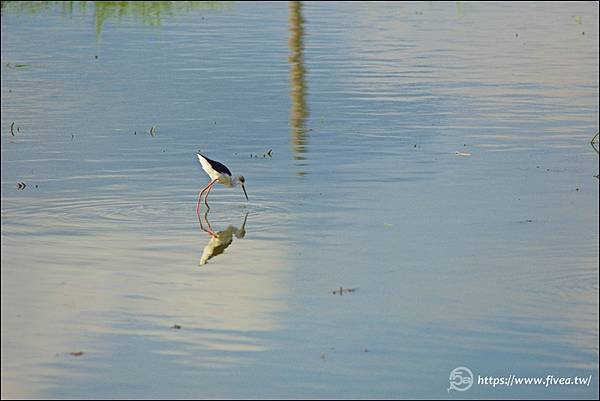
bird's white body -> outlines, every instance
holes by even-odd
[[[226,187],[230,187],[234,186],[234,180],[231,175],[229,175],[226,173],[221,173],[215,170],[208,160],[200,154],[197,154],[198,159],[204,171],[207,173],[211,180],[215,180],[219,183],[225,185]]]

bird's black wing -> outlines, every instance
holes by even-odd
[[[197,153],[201,156],[208,161],[208,162],[212,167],[213,169],[222,174],[226,174],[230,176],[232,175],[231,171],[224,165],[221,163],[217,161],[212,160],[205,156],[199,153]]]

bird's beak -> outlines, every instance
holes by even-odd
[[[247,201],[248,201],[248,198],[244,184],[241,185]]]

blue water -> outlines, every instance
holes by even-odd
[[[598,155],[589,143],[598,129],[598,3],[168,3],[2,3],[1,126],[2,166],[2,398],[598,398]],[[195,212],[198,193],[209,181],[194,156],[198,149],[246,178],[249,203],[239,188],[214,187],[209,197],[211,211],[198,222]],[[523,385],[491,387],[477,383],[478,377],[512,375],[523,377],[591,377],[590,385]],[[451,370],[468,366],[477,382],[467,391],[448,390]],[[207,261],[202,256],[212,250],[207,225],[232,241]]]

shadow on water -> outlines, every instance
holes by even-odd
[[[204,248],[199,263],[200,266],[205,265],[210,259],[223,253],[231,244],[233,240],[234,234],[236,238],[243,239],[246,233],[245,228],[248,216],[246,212],[243,222],[239,228],[232,225],[229,225],[226,229],[219,231],[214,231],[208,219],[209,209],[204,215],[204,220],[205,226],[202,222],[202,218],[199,218],[200,229],[209,235],[210,239]]]
[[[303,54],[304,19],[302,15],[302,3],[298,1],[292,1],[289,5],[289,41],[290,55],[288,59],[290,64],[289,76],[291,105],[290,114],[290,120],[292,140],[293,159],[300,161],[298,165],[302,167],[306,165],[301,161],[305,160],[304,154],[307,149],[307,130],[305,126],[305,121],[309,114],[306,102],[306,89],[305,76],[306,70],[304,65]],[[301,176],[307,174],[301,167],[297,174]]]
[[[115,21],[120,22],[123,18],[131,17],[145,25],[160,26],[162,19],[166,17],[198,10],[224,10],[232,8],[232,3],[220,1],[120,1],[96,1],[92,2],[82,1],[2,1],[1,8],[3,13],[9,9],[18,14],[35,14],[49,11],[58,7],[62,16],[68,18],[75,16],[87,16],[90,11],[89,4],[93,2],[93,10],[96,32],[96,39],[100,38],[104,25],[109,21]]]

